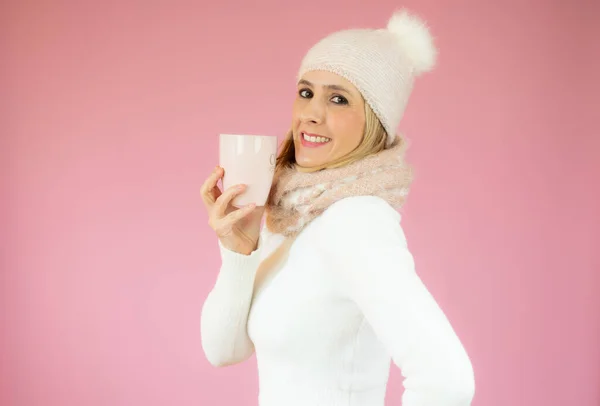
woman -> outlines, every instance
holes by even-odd
[[[202,196],[219,241],[222,265],[215,284],[203,306],[201,322],[202,345],[209,362],[218,367],[242,362],[256,352],[260,387],[259,402],[261,406],[326,405],[383,406],[391,359],[401,369],[404,379],[403,406],[469,406],[475,390],[471,363],[453,328],[416,273],[396,209],[404,202],[411,179],[410,167],[404,161],[405,141],[395,134],[416,75],[432,69],[437,54],[424,22],[402,10],[393,14],[385,30],[347,30],[331,34],[312,47],[303,60],[299,74],[297,97],[293,105],[292,126],[278,159],[273,187],[266,208],[266,222],[261,231],[262,208],[250,206],[235,210],[229,202],[245,189],[243,185],[220,192],[217,183],[225,171],[217,167],[202,187]]]

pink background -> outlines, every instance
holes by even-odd
[[[201,352],[199,322],[201,305],[214,280],[219,264],[217,246],[199,197],[200,184],[217,162],[217,133],[226,131],[283,135],[289,122],[296,70],[307,47],[331,31],[347,27],[384,25],[398,1],[376,1],[369,7],[365,1],[229,2],[63,2],[5,1],[0,7],[0,89],[1,271],[0,400],[2,406],[256,405],[257,388],[255,360],[224,369],[212,369]],[[412,0],[402,4],[428,18],[441,51],[438,70],[419,81],[401,127],[412,141],[409,157],[419,172],[402,220],[421,275],[444,308],[471,355],[478,383],[474,405],[598,406],[600,399],[600,221],[598,107],[600,60],[599,2]],[[387,404],[400,405],[401,379],[393,368]]]

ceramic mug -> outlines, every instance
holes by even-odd
[[[219,149],[219,155],[220,166],[224,168],[223,191],[238,184],[247,184],[246,190],[232,200],[232,205],[238,208],[253,203],[260,207],[265,205],[272,185],[275,168],[278,140],[276,136],[260,135],[226,134],[220,134]]]

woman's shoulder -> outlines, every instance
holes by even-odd
[[[325,211],[315,223],[310,236],[319,247],[319,249],[329,255],[342,255],[346,258],[352,258],[356,255],[360,258],[366,250],[372,253],[379,253],[384,256],[401,249],[407,248],[407,242],[405,234],[400,223],[401,217],[400,213],[384,199],[374,196],[357,196],[342,199],[333,204]]]
[[[400,213],[396,210],[385,200],[377,196],[367,195],[365,196],[354,196],[341,199],[330,206],[323,212],[322,217],[327,220],[332,221],[358,221],[381,220],[388,219],[398,223],[401,219]]]
[[[368,196],[354,196],[345,198],[338,201],[329,206],[321,215],[318,223],[320,227],[318,231],[327,235],[344,233],[348,235],[354,235],[359,234],[363,236],[378,234],[381,231],[388,231],[400,228],[401,214],[395,209],[385,200],[378,196]]]

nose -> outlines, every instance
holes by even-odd
[[[303,123],[321,124],[323,122],[325,114],[325,107],[322,102],[315,97],[313,97],[304,107],[300,113],[300,118]]]

